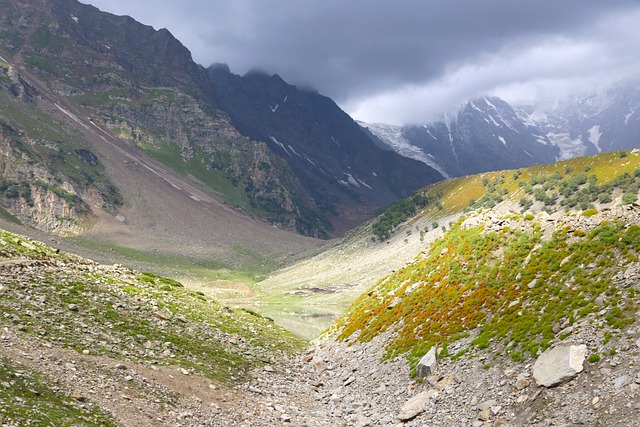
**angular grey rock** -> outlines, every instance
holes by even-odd
[[[421,359],[418,364],[416,368],[416,375],[418,378],[422,377],[426,377],[435,373],[437,366],[436,352],[436,348],[432,347]]]
[[[625,386],[631,383],[632,381],[631,377],[627,375],[623,375],[619,377],[614,381],[614,389],[619,390],[623,388]]]
[[[492,399],[481,403],[477,405],[477,407],[479,411],[483,411],[489,409],[493,406],[497,405],[497,403],[496,401]]]
[[[310,362],[314,367],[317,375],[321,375],[326,369],[327,368],[326,364],[321,357],[314,356],[311,360]]]
[[[406,421],[410,420],[414,418],[425,410],[425,406],[430,400],[439,394],[434,390],[427,390],[429,391],[422,392],[414,396],[404,404],[399,413],[398,418],[402,421]]]
[[[549,349],[540,355],[533,366],[533,374],[536,384],[546,387],[552,387],[563,383],[576,377],[583,369],[583,364],[587,349],[586,345],[582,344],[583,345],[559,346]]]

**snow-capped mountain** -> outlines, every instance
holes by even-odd
[[[404,156],[419,160],[434,168],[447,177],[452,177],[503,169],[512,169],[602,152],[640,147],[640,82],[623,84],[596,94],[556,105],[549,110],[540,110],[530,106],[511,107],[507,102],[495,97],[484,97],[467,102],[452,119],[445,116],[442,120],[422,125],[399,126],[359,123],[391,149]]]
[[[530,107],[521,107],[516,110],[520,118],[524,121],[542,129],[550,140],[561,149],[560,160],[582,155],[636,148],[640,146],[640,82],[627,82],[592,95],[556,105],[548,111],[536,111]]]
[[[440,171],[444,175],[450,177],[460,176],[494,170],[516,168],[554,161],[559,156],[559,149],[536,127],[525,124],[507,103],[498,98],[483,97],[469,102],[461,108],[456,117],[418,126],[395,127],[386,125],[365,125],[370,131],[398,153],[424,162]]]

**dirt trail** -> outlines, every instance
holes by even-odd
[[[301,426],[329,426],[328,420],[322,413],[321,403],[313,398],[313,387],[309,384],[314,376],[310,366],[301,362],[275,367],[279,371],[255,370],[252,381],[230,385],[212,381],[174,366],[145,365],[63,349],[48,343],[43,344],[24,341],[17,332],[5,328],[0,334],[0,356],[14,365],[39,372],[61,392],[74,399],[81,405],[96,405],[110,413],[120,425],[129,427],[194,426],[266,426],[282,425]]]

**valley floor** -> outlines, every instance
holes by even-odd
[[[638,426],[640,418],[640,344],[617,342],[618,353],[597,364],[588,364],[577,379],[555,388],[537,387],[530,376],[530,364],[502,363],[485,356],[455,362],[443,361],[436,374],[422,383],[410,378],[407,364],[402,360],[379,364],[378,343],[349,345],[328,340],[317,344],[303,354],[253,371],[251,381],[227,385],[209,380],[176,367],[145,365],[65,350],[55,346],[25,340],[18,331],[6,327],[1,334],[0,360],[22,369],[41,373],[53,383],[57,392],[70,396],[78,407],[97,406],[112,415],[118,425],[137,427],[148,426],[362,426],[553,426],[568,425]],[[416,418],[402,423],[398,417],[407,402],[415,396],[427,396]],[[585,340],[591,348],[598,340],[595,328],[584,324],[575,335],[576,340]],[[0,401],[0,408],[16,403]],[[0,426],[11,426],[15,424],[3,423],[0,416]],[[637,332],[627,331],[629,338]]]

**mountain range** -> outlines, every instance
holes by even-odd
[[[591,95],[556,104],[549,108],[537,108],[533,106],[512,106],[500,98],[488,96],[469,101],[463,105],[454,117],[445,117],[441,120],[420,125],[394,126],[389,125],[360,123],[393,150],[405,156],[419,160],[441,172],[446,178],[504,169],[513,169],[586,155],[636,148],[640,145],[640,83],[631,81],[622,83]]]

